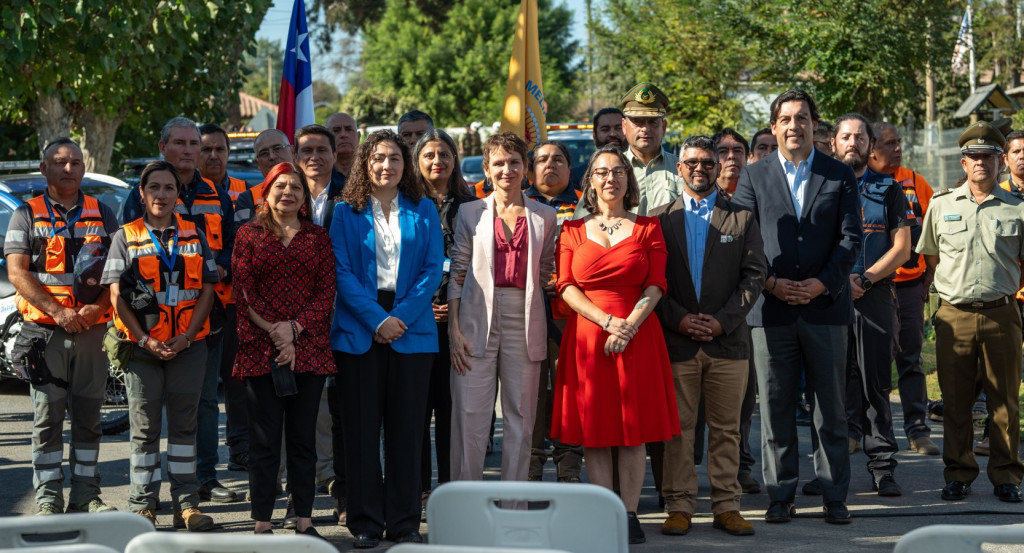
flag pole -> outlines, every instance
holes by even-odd
[[[969,46],[969,80],[970,88],[972,95],[976,89],[975,55],[975,50],[973,38],[973,20],[972,9],[970,0],[968,0],[967,5],[968,28],[970,33],[971,38]]]

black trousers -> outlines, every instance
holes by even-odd
[[[244,379],[250,417],[249,426],[251,434],[249,476],[250,481],[251,515],[255,521],[271,521],[281,453],[282,428],[284,432],[287,452],[288,480],[296,515],[310,518],[315,494],[315,435],[316,419],[325,376],[305,373],[295,373],[298,394],[282,398],[276,395],[271,374]]]
[[[434,446],[437,462],[437,481],[439,485],[451,480],[450,459],[452,403],[451,390],[451,369],[448,329],[448,323],[438,323],[438,352],[431,367],[424,428],[421,465],[421,484],[424,492],[430,491],[432,475],[430,427],[432,415],[434,420]]]
[[[386,531],[391,535],[419,528],[422,490],[420,479],[423,433],[431,366],[435,353],[398,353],[389,345],[373,342],[367,352],[358,355],[334,351],[336,365],[345,369],[338,377],[337,390],[342,400],[345,443],[348,510],[347,526],[352,534],[367,533],[380,536]],[[394,300],[394,293],[381,292],[378,302],[389,312]],[[380,459],[381,429],[383,425],[385,467],[382,475]]]
[[[341,377],[337,376],[328,380],[328,405],[332,426],[332,448],[333,454],[332,463],[335,476],[335,484],[332,490],[332,495],[335,500],[345,498],[347,483],[345,468],[345,446],[343,416],[340,394],[337,390],[337,381]],[[340,365],[336,365],[339,376],[343,369]],[[335,358],[337,364],[337,356]]]
[[[228,447],[230,456],[238,456],[249,452],[249,421],[245,387],[244,383],[231,376],[238,344],[236,308],[234,303],[225,307],[225,321],[220,372],[224,387],[226,422],[226,443]]]

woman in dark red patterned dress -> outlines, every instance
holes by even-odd
[[[315,427],[319,403],[326,376],[336,372],[328,341],[335,285],[333,248],[327,231],[311,221],[311,203],[305,176],[288,162],[275,166],[267,176],[263,193],[265,201],[253,220],[238,230],[232,260],[237,307],[239,344],[232,375],[245,383],[250,416],[250,493],[256,533],[270,533],[281,447],[282,428],[285,435],[289,480],[297,521],[296,533],[318,536],[310,520],[315,490]],[[271,373],[273,364],[291,370],[297,393],[283,396],[284,388],[278,389]]]

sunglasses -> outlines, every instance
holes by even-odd
[[[712,160],[702,160],[691,159],[687,160],[683,160],[682,162],[685,167],[691,171],[695,170],[699,164],[703,169],[711,170],[716,165],[716,161]]]

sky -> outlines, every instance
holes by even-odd
[[[294,0],[274,0],[273,4],[267,13],[255,37],[271,40],[278,40],[284,49],[286,36]],[[313,79],[335,83],[341,89],[344,85],[344,79],[329,69],[324,57],[318,50],[316,41],[311,41],[311,49]],[[573,34],[580,39],[581,44],[585,45],[586,33],[586,23],[585,0],[560,0],[574,13]],[[593,0],[594,10],[596,11],[601,0]],[[273,68],[275,72],[279,72],[279,68]],[[560,1],[555,0],[556,4]]]

